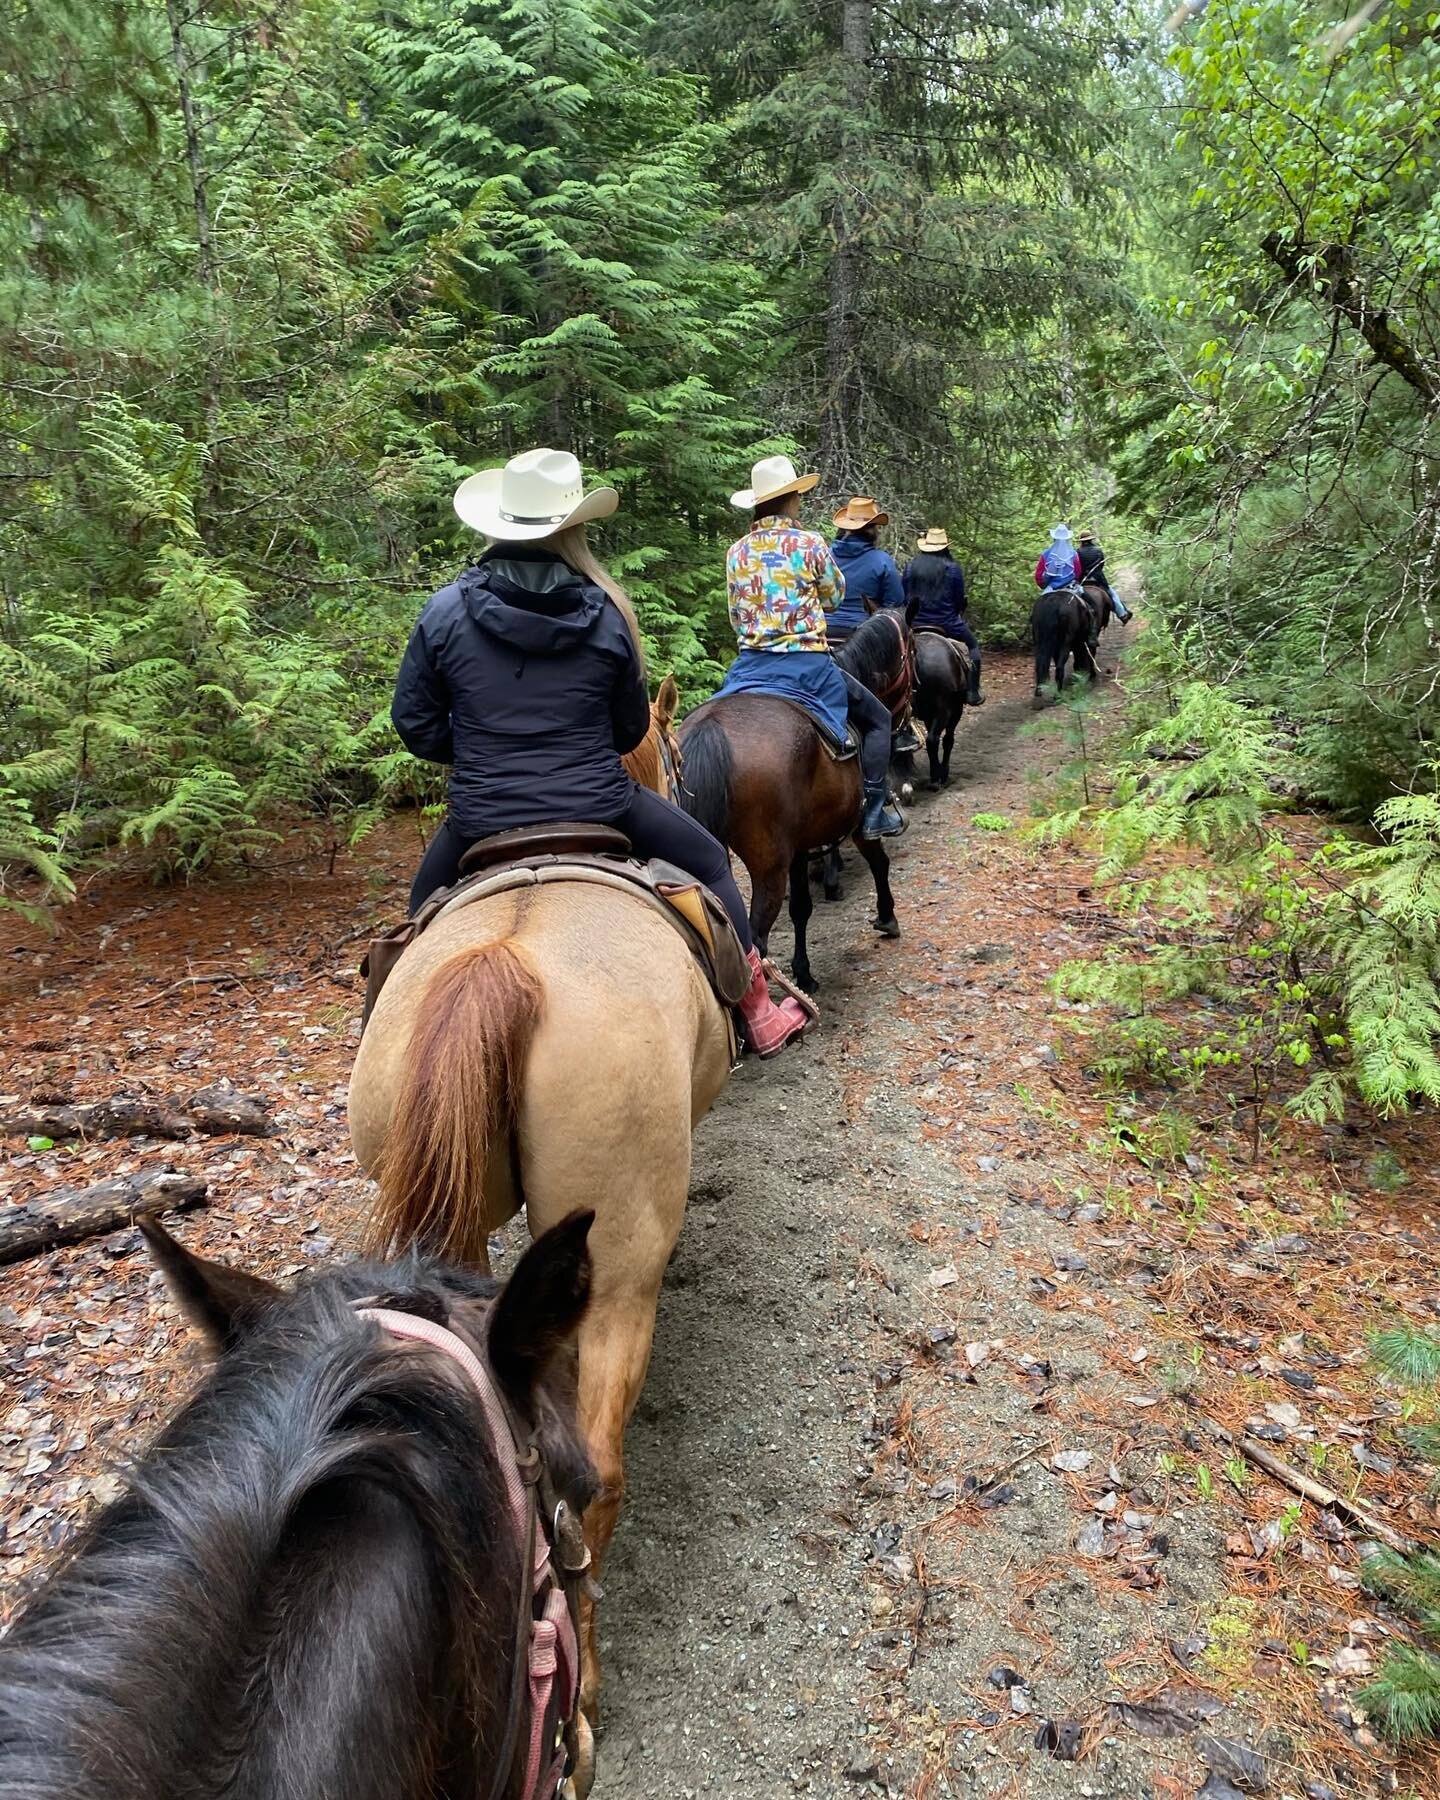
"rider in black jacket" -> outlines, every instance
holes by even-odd
[[[613,488],[584,493],[579,463],[567,453],[539,449],[467,480],[455,495],[460,518],[494,541],[478,562],[430,599],[414,629],[397,679],[391,718],[405,746],[422,759],[450,765],[449,813],[425,853],[409,898],[412,914],[436,890],[454,884],[465,849],[484,836],[532,825],[568,821],[607,824],[626,834],[639,857],[664,859],[691,873],[720,897],[750,958],[755,981],[741,1006],[747,1038],[762,1055],[774,1054],[809,1022],[795,1002],[772,1003],[726,849],[702,825],[662,796],[636,784],[620,760],[649,733],[650,708],[634,619],[624,594],[594,559],[585,538],[585,521],[610,516],[619,501]]]
[[[1081,568],[1081,583],[1101,586],[1109,594],[1115,615],[1123,623],[1128,623],[1132,615],[1111,585],[1105,570],[1105,552],[1097,542],[1093,532],[1083,529],[1079,535],[1077,551]]]

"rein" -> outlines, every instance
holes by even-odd
[[[422,1343],[442,1353],[460,1368],[480,1400],[500,1468],[506,1501],[522,1551],[522,1580],[515,1635],[515,1652],[505,1731],[488,1800],[501,1800],[512,1778],[522,1746],[521,1727],[524,1698],[529,1696],[530,1728],[520,1800],[551,1800],[560,1790],[574,1764],[574,1724],[579,1691],[578,1594],[590,1560],[578,1519],[555,1493],[534,1440],[521,1444],[515,1421],[481,1359],[456,1333],[428,1319],[379,1307],[360,1306],[356,1317],[375,1323],[392,1337]]]

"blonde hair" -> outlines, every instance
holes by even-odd
[[[645,672],[645,654],[639,626],[633,605],[622,586],[600,563],[589,544],[585,525],[581,523],[569,527],[540,542],[538,546],[550,549],[575,572],[602,589],[623,617],[640,662],[641,670]]]

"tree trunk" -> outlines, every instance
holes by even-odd
[[[218,267],[214,252],[208,191],[194,87],[193,68],[184,34],[184,16],[177,0],[166,0],[166,4],[195,220],[198,274],[214,300],[220,291]],[[203,490],[207,503],[214,495],[216,473],[210,448],[217,434],[220,393],[219,342],[218,320],[212,319],[208,325],[201,400],[202,408]]]
[[[836,495],[860,490],[863,484],[864,340],[864,260],[868,210],[861,166],[862,124],[869,99],[874,0],[843,0],[842,44],[847,122],[842,130],[835,173],[842,190],[832,205],[829,222],[833,248],[829,273],[824,372],[821,389],[818,453],[825,490]]]

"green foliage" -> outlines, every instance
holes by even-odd
[[[1233,1108],[1248,1111],[1255,1154],[1267,1110],[1280,1103],[1294,1117],[1317,1123],[1342,1113],[1348,1092],[1384,1113],[1435,1097],[1440,1065],[1440,787],[1390,801],[1376,818],[1387,842],[1332,841],[1307,863],[1298,857],[1278,825],[1285,763],[1261,720],[1224,690],[1193,681],[1174,693],[1174,709],[1137,733],[1107,805],[1073,808],[1042,824],[1037,835],[1052,843],[1082,837],[1096,854],[1110,903],[1139,932],[1139,954],[1064,965],[1056,977],[1057,991],[1071,1001],[1103,1009],[1095,1067],[1114,1086],[1155,1080],[1186,1086],[1219,1085]]]
[[[1358,1696],[1367,1713],[1393,1738],[1404,1742],[1440,1736],[1440,1556],[1425,1549],[1407,1557],[1383,1548],[1366,1560],[1363,1572],[1367,1587],[1397,1603],[1416,1620],[1417,1644],[1391,1644],[1374,1681]],[[1432,1409],[1440,1387],[1440,1341],[1403,1320],[1372,1337],[1372,1349],[1383,1372],[1410,1390],[1419,1389]],[[1440,1429],[1431,1424],[1409,1433],[1417,1448],[1432,1461],[1440,1460]]]
[[[1184,109],[1180,133],[1149,149],[1128,331],[1093,352],[1086,369],[1099,433],[1113,450],[1118,504],[1155,529],[1147,599],[1169,622],[1191,668],[1272,715],[1291,741],[1291,779],[1306,797],[1366,819],[1434,754],[1440,655],[1434,572],[1440,320],[1440,218],[1435,205],[1440,144],[1440,41],[1419,12],[1392,5],[1364,18],[1327,0],[1221,0],[1184,27],[1167,69],[1136,73],[1137,100],[1150,93]]]

